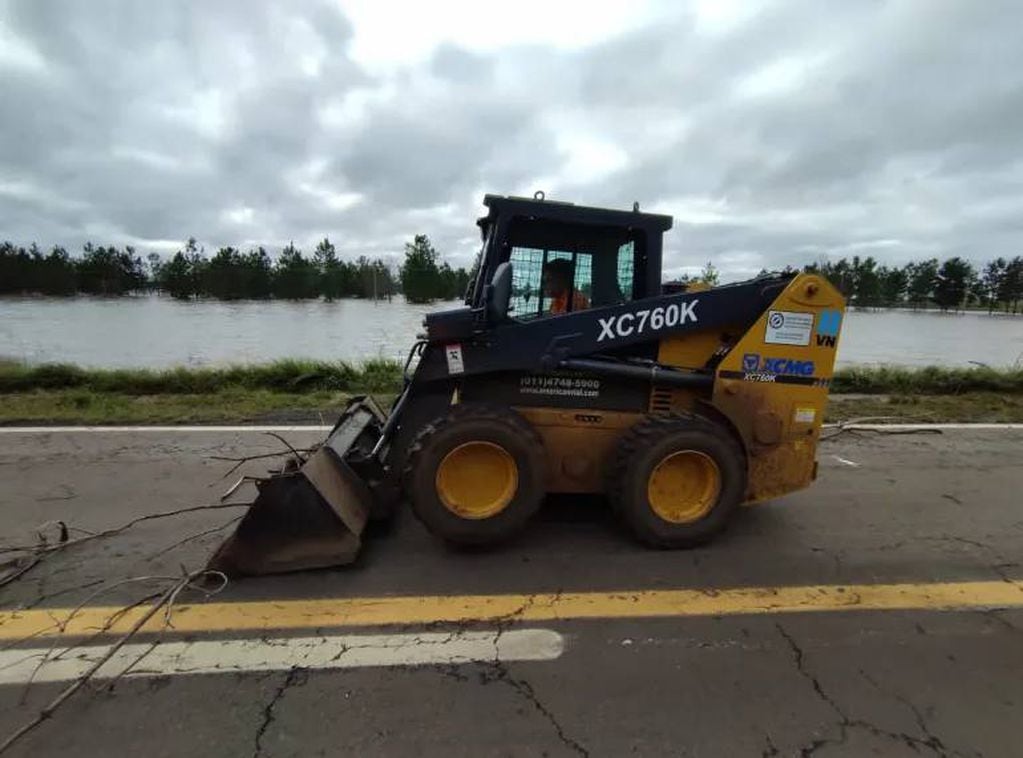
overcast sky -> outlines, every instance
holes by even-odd
[[[731,279],[828,255],[872,255],[887,263],[959,253],[976,261],[1023,252],[1023,3],[986,0],[895,2],[653,2],[461,1],[293,0],[286,2],[0,0],[0,238],[77,247],[87,239],[171,252],[192,234],[210,249],[226,244],[311,245],[327,234],[347,258],[363,253],[396,259],[404,240],[427,232],[449,262],[466,266],[479,242],[474,222],[484,193],[529,194],[540,188],[551,198],[627,209],[632,203],[676,217],[667,242],[669,273],[694,270],[710,259]]]

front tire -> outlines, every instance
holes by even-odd
[[[545,467],[543,442],[530,424],[512,409],[482,405],[467,404],[453,406],[449,412],[422,428],[410,449],[404,474],[405,489],[416,515],[433,534],[451,543],[461,545],[488,545],[505,541],[520,532],[539,507],[545,494]]]
[[[614,508],[633,533],[642,541],[653,546],[665,548],[686,548],[706,543],[725,528],[744,497],[747,479],[745,455],[741,447],[728,430],[710,420],[691,414],[649,417],[626,432],[619,445],[609,493]]]

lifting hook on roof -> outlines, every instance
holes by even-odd
[[[537,190],[534,194],[534,199],[538,201],[543,201],[545,198],[545,193],[541,190]]]

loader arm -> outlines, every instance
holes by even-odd
[[[738,325],[744,330],[759,318],[791,280],[793,276],[771,276],[697,292],[666,295],[530,321],[509,320],[460,340],[431,338],[428,327],[429,346],[424,351],[415,373],[416,382],[428,382],[500,371],[550,371],[560,367],[573,358],[598,355],[637,345],[657,342],[663,338],[711,328]]]

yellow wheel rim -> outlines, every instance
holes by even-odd
[[[721,488],[721,475],[718,466],[710,456],[698,451],[687,450],[672,453],[663,458],[654,469],[648,481],[648,499],[651,509],[663,520],[674,523],[690,523],[703,517],[712,509],[718,498]]]
[[[438,467],[435,481],[437,493],[444,506],[459,517],[473,520],[489,518],[503,511],[514,497],[518,483],[518,471],[513,457],[502,447],[491,442],[473,441],[457,446],[445,456]]]

